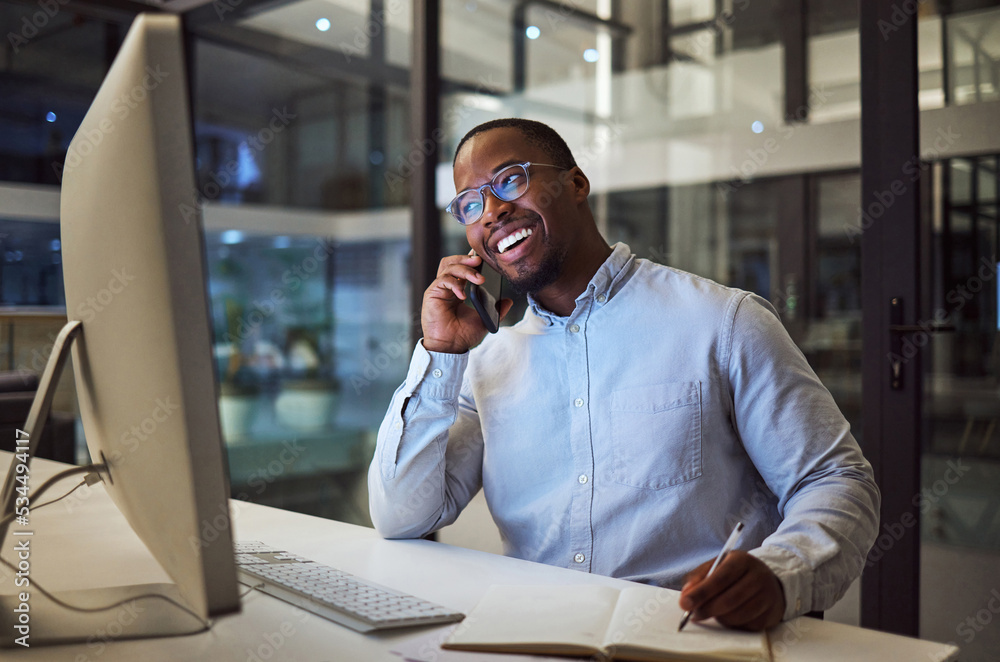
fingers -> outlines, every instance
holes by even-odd
[[[461,256],[451,256],[444,258],[440,261],[437,275],[439,278],[447,275],[478,283],[482,283],[485,279],[475,268],[481,264],[482,259],[476,255],[465,255]]]
[[[742,551],[734,551],[729,554],[710,577],[705,577],[710,563],[703,564],[690,574],[681,596],[680,606],[685,609],[693,609],[693,620],[702,620],[713,617],[727,627],[758,630],[774,626],[780,621],[784,613],[784,596],[780,581],[762,561]]]
[[[466,299],[465,288],[466,282],[481,283],[486,279],[473,267],[478,265],[481,259],[473,254],[463,256],[450,256],[440,260],[437,276],[427,290],[427,294],[433,298],[458,299],[462,300]]]
[[[467,281],[479,284],[485,282],[485,278],[474,268],[480,264],[481,258],[474,255],[466,255],[462,256],[451,256],[444,258],[440,261],[436,279],[428,289],[428,293],[437,298],[456,298],[462,300],[466,299],[465,286]]]
[[[710,577],[705,577],[713,562],[709,561],[696,568],[689,576],[681,595],[680,604],[682,608],[697,611],[709,600],[724,592],[744,574],[746,567],[745,561],[738,551],[728,553]]]

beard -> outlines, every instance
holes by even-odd
[[[561,274],[564,262],[568,252],[565,247],[561,248],[551,245],[547,233],[542,236],[543,254],[541,263],[536,269],[532,270],[526,265],[514,265],[518,274],[514,277],[507,276],[508,282],[518,294],[532,294],[555,282]]]

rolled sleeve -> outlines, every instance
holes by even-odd
[[[369,508],[374,525],[383,536],[394,538],[422,536],[453,521],[481,485],[481,453],[469,453],[467,449],[479,441],[477,412],[470,406],[461,406],[463,381],[469,355],[428,352],[419,341],[414,350],[405,381],[397,390],[379,430],[374,457],[369,472]],[[449,444],[464,449],[463,453],[449,452]]]
[[[765,562],[781,580],[786,598],[785,618],[831,607],[859,575],[877,533],[880,496],[872,472],[835,401],[782,326],[776,312],[761,298],[749,294],[742,300],[735,315],[730,376],[738,430],[744,447],[777,501],[777,509],[782,519],[777,529],[752,553]]]

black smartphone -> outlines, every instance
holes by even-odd
[[[500,302],[502,298],[503,284],[503,276],[481,259],[480,265],[476,268],[486,279],[482,285],[469,282],[469,296],[485,327],[491,333],[495,333],[499,330]]]

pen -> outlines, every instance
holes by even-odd
[[[744,527],[743,522],[738,522],[706,575],[705,579],[711,576],[724,557],[734,548],[739,539]],[[684,628],[693,613],[689,610],[684,613],[678,628],[678,633]]]

